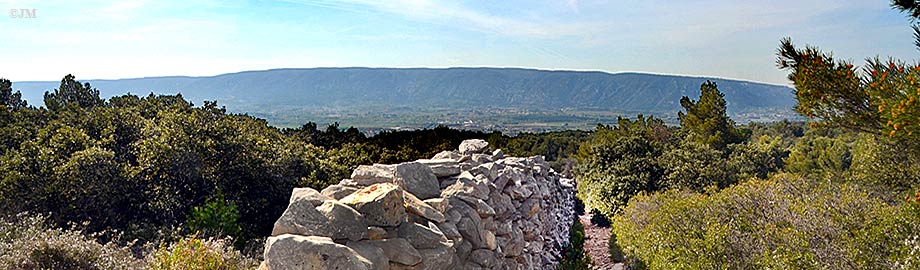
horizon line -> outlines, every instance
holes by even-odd
[[[251,72],[261,72],[283,70],[300,70],[323,69],[400,69],[404,70],[417,69],[448,70],[446,69],[516,69],[537,71],[560,72],[597,72],[611,75],[630,74],[636,74],[683,77],[707,79],[713,79],[746,82],[768,85],[793,88],[789,85],[779,84],[747,79],[733,78],[721,76],[656,72],[631,70],[615,71],[617,72],[600,69],[552,68],[529,67],[517,66],[498,66],[480,65],[478,66],[425,66],[409,67],[355,66],[336,66],[314,67],[300,67],[278,68],[244,70],[231,72],[227,72],[211,75],[169,75],[134,77],[128,77],[104,79],[78,79],[78,81],[111,81],[162,78],[178,77],[191,78],[212,78],[227,75]],[[56,82],[59,80],[27,80],[23,81],[12,81],[12,83],[33,83]]]

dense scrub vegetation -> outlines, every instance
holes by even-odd
[[[920,178],[919,65],[872,59],[861,69],[810,46],[798,49],[788,38],[780,43],[778,65],[789,72],[797,100],[796,111],[813,121],[737,124],[726,115],[726,101],[714,82],[702,83],[698,100],[681,98],[680,126],[668,126],[659,118],[643,115],[597,126],[596,131],[574,131],[506,136],[499,132],[458,131],[444,127],[414,131],[385,131],[370,137],[355,128],[342,129],[336,123],[323,129],[310,122],[299,128],[279,129],[246,114],[232,114],[212,101],[196,106],[177,95],[117,96],[106,100],[93,88],[69,75],[44,96],[44,108],[28,105],[8,80],[0,79],[0,267],[11,269],[128,269],[132,268],[175,269],[191,265],[211,265],[221,269],[250,269],[272,224],[286,206],[293,187],[321,188],[347,177],[358,164],[393,163],[431,157],[439,151],[454,149],[463,139],[480,138],[514,156],[545,155],[557,171],[578,176],[578,194],[597,221],[612,226],[611,257],[638,269],[916,269],[920,263]],[[585,239],[580,223],[574,223],[563,267],[583,270],[590,262],[581,249]],[[920,19],[920,9],[913,1],[894,1],[894,6]]]
[[[220,254],[221,249],[201,240],[216,237],[249,255],[259,256],[261,243],[286,205],[293,187],[323,188],[348,176],[358,164],[394,163],[430,157],[440,151],[455,149],[463,139],[481,138],[516,155],[546,155],[549,161],[566,160],[586,136],[586,132],[562,132],[543,135],[531,134],[511,138],[498,132],[489,133],[455,130],[444,127],[415,131],[386,131],[370,137],[353,128],[341,129],[336,123],[322,130],[311,122],[295,129],[279,129],[268,125],[264,120],[241,114],[232,114],[212,101],[196,107],[178,95],[119,96],[106,100],[100,98],[98,90],[68,74],[57,88],[45,93],[45,107],[28,106],[9,80],[0,80],[0,217],[12,218],[24,213],[43,215],[42,227],[31,231],[51,230],[49,236],[63,235],[66,241],[42,238],[49,245],[75,244],[96,239],[99,243],[143,250],[134,254],[138,259],[154,253],[152,262],[166,269],[177,260],[214,260],[206,254],[185,254],[206,247]],[[107,250],[84,244],[89,250],[63,250],[58,258],[96,265],[97,253]],[[23,249],[3,253],[43,253]],[[4,238],[2,243],[12,243],[21,238]],[[163,243],[161,247],[149,247],[149,243]]]
[[[653,118],[623,119],[614,126],[601,126],[593,137],[580,148],[579,159],[580,193],[589,208],[597,209],[612,220],[611,254],[624,260],[630,268],[639,269],[917,269],[920,233],[918,204],[920,183],[920,142],[915,134],[920,108],[916,81],[920,67],[893,60],[870,59],[865,67],[860,69],[845,61],[839,61],[815,47],[796,48],[789,39],[783,39],[778,52],[778,67],[789,71],[797,99],[796,111],[812,120],[807,126],[800,123],[783,122],[737,126],[724,115],[725,103],[714,84],[702,84],[699,102],[683,98],[680,128],[666,128]],[[893,1],[894,7],[920,19],[920,7],[913,1]]]

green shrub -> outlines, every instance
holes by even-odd
[[[134,258],[128,249],[119,247],[112,243],[101,244],[89,236],[83,235],[80,231],[56,229],[47,227],[45,217],[20,215],[10,220],[0,220],[0,269],[21,270],[34,269],[78,269],[82,270],[137,269],[142,267],[142,261]]]
[[[225,270],[252,269],[256,267],[256,262],[245,258],[223,240],[217,239],[202,239],[196,236],[192,236],[180,240],[169,246],[162,245],[158,250],[153,253],[149,259],[148,269],[155,270]]]
[[[564,253],[559,265],[558,269],[563,270],[590,270],[591,260],[584,249],[584,243],[586,242],[587,238],[585,234],[584,227],[578,218],[576,218],[570,228],[569,235],[570,237],[569,244],[564,247]]]
[[[613,219],[613,232],[627,257],[643,262],[651,269],[890,269],[911,258],[912,245],[905,244],[920,233],[920,212],[915,205],[902,204],[891,207],[856,185],[807,181],[795,175],[777,175],[768,180],[752,180],[708,195],[685,191],[673,190],[653,195],[637,195],[621,213]]]
[[[590,221],[593,225],[604,228],[608,228],[611,226],[611,222],[609,218],[602,213],[596,209],[592,209],[590,213],[591,213],[591,217]]]
[[[194,233],[199,233],[210,236],[219,236],[217,237],[229,236],[239,240],[241,236],[241,230],[238,224],[239,214],[237,207],[234,203],[226,200],[222,192],[219,191],[202,206],[194,207],[188,219],[188,225],[190,230]]]

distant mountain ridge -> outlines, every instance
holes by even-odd
[[[268,108],[305,108],[314,107],[337,108],[445,108],[449,109],[508,108],[527,110],[585,109],[622,112],[670,113],[680,110],[679,99],[683,96],[698,97],[700,84],[707,80],[715,81],[725,95],[730,111],[735,113],[756,110],[791,110],[794,100],[791,87],[729,79],[636,73],[609,73],[594,71],[558,71],[512,68],[306,68],[302,69],[278,69],[232,73],[206,77],[157,77],[111,80],[88,80],[105,98],[130,92],[138,95],[182,93],[184,97],[199,104],[201,100],[216,100],[233,111],[248,112],[257,114]],[[30,104],[41,104],[42,93],[57,87],[60,82],[15,82],[13,87],[21,91]]]

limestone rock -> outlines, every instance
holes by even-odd
[[[462,141],[458,149],[461,155],[465,155],[477,153],[482,153],[488,148],[488,144],[485,140],[477,139],[473,139],[467,140]]]
[[[463,178],[459,178],[457,182],[441,191],[441,197],[448,198],[452,197],[456,194],[468,195],[476,198],[483,199],[488,199],[489,191],[483,188],[472,180]]]
[[[392,183],[395,179],[395,166],[391,165],[374,164],[370,166],[366,165],[360,165],[352,172],[351,179],[360,185],[367,186],[379,183]]]
[[[290,202],[294,202],[296,200],[305,200],[309,201],[312,205],[317,206],[321,204],[326,200],[334,199],[328,196],[322,194],[314,189],[310,188],[294,188],[291,195]]]
[[[444,212],[445,214],[448,209],[449,205],[448,200],[447,200],[443,198],[431,198],[433,199],[429,199],[422,201],[438,211],[443,214]]]
[[[275,266],[289,269],[307,266],[307,269],[390,269],[555,269],[564,248],[568,243],[568,231],[574,218],[575,183],[554,172],[543,157],[508,157],[500,150],[491,151],[487,142],[480,140],[467,140],[455,151],[441,152],[431,159],[392,165],[378,164],[358,167],[349,178],[318,192],[310,189],[294,190],[288,207],[276,223],[266,253],[265,269]],[[291,238],[288,233],[314,236],[307,244],[325,248],[298,249],[282,255],[281,250],[295,250],[276,244],[279,238]],[[345,261],[341,263],[327,264],[327,260]]]
[[[457,160],[461,158],[461,155],[456,152],[450,151],[442,151],[435,155],[432,159],[451,159],[456,161]]]
[[[452,243],[440,232],[434,230],[426,226],[421,225],[417,223],[411,223],[407,222],[402,224],[398,228],[398,236],[407,240],[411,245],[417,249],[431,249],[452,246]]]
[[[448,247],[440,247],[442,248],[430,249],[422,249],[418,250],[422,257],[422,265],[417,268],[419,270],[427,270],[450,269],[454,267],[455,249]]]
[[[460,166],[456,160],[452,159],[424,159],[416,161],[428,166],[437,177],[444,177],[458,175],[461,173]]]
[[[331,185],[325,188],[321,192],[321,194],[334,199],[339,200],[353,193],[359,189],[356,188],[337,184],[335,185]]]
[[[344,269],[364,270],[371,269],[372,263],[353,250],[343,245],[334,243],[332,239],[324,237],[283,234],[283,235],[268,237],[264,253],[265,263],[269,269],[276,270],[329,269]]]
[[[330,236],[335,239],[346,239],[355,241],[367,238],[368,234],[367,225],[364,218],[360,213],[348,206],[337,201],[329,200],[316,208],[316,210],[323,214],[328,220],[327,225]]]
[[[368,244],[379,248],[383,250],[384,254],[388,257],[389,261],[409,266],[418,264],[422,258],[420,254],[406,239],[398,238],[393,239],[373,240],[367,240],[359,241],[358,243]]]
[[[437,178],[430,168],[428,166],[418,162],[409,162],[396,165],[395,170],[396,181],[407,191],[415,195],[421,199],[428,199],[438,197],[440,193],[439,183]]]
[[[367,231],[368,235],[368,239],[373,240],[378,240],[387,238],[387,231],[382,228],[373,226],[369,227],[368,227]]]
[[[497,149],[492,152],[492,159],[495,160],[503,159],[505,157],[504,153],[501,149]]]
[[[409,192],[404,192],[404,198],[406,205],[407,210],[411,213],[435,222],[442,222],[446,220],[446,218],[441,212],[424,202],[420,200]]]
[[[275,223],[271,235],[276,236],[284,234],[310,235],[329,236],[330,234],[328,227],[328,219],[320,212],[316,210],[311,202],[307,200],[296,200],[291,203],[279,219]]]
[[[482,249],[472,250],[470,257],[470,261],[475,263],[485,268],[491,268],[497,264],[498,260],[494,254],[491,250]]]
[[[390,266],[389,260],[384,251],[380,247],[370,244],[366,242],[350,242],[346,244],[347,246],[372,263],[372,267],[369,269],[380,270],[390,270],[389,264]]]
[[[344,204],[349,206],[356,210],[364,216],[368,225],[377,226],[395,226],[407,219],[407,215],[405,209],[402,189],[397,185],[389,183],[379,183],[363,188],[340,200]]]

